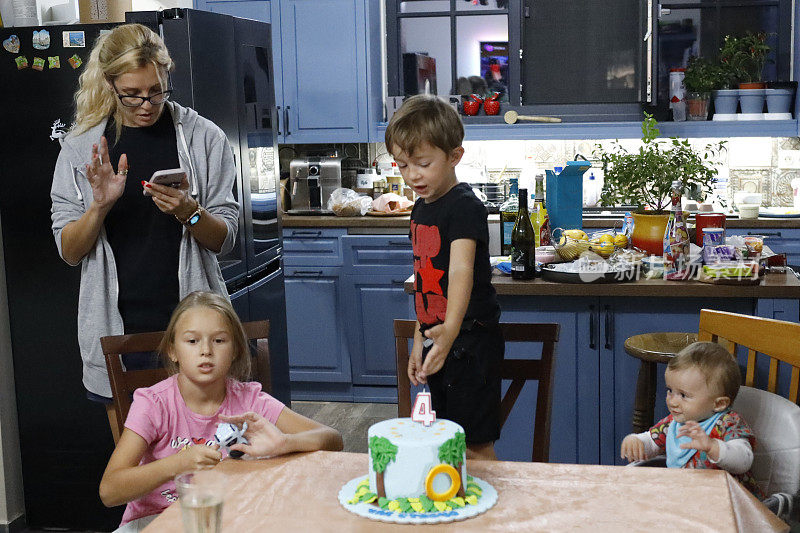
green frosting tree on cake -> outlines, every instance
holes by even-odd
[[[464,497],[465,493],[464,482],[461,478],[461,474],[462,464],[466,448],[465,436],[464,432],[458,431],[454,436],[443,443],[439,448],[439,452],[438,457],[441,462],[452,465],[457,471],[459,476],[460,486],[458,492],[458,496]]]
[[[386,497],[383,476],[388,464],[396,459],[398,448],[384,437],[373,436],[369,440],[369,449],[373,464],[373,469],[376,473],[377,495],[380,497]]]

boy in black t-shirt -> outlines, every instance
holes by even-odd
[[[389,121],[385,136],[387,149],[392,153],[405,182],[419,197],[412,210],[410,232],[413,247],[415,303],[418,325],[408,366],[408,375],[413,385],[426,384],[430,387],[433,407],[438,417],[452,420],[464,426],[469,458],[495,459],[494,442],[499,438],[500,366],[504,353],[504,343],[498,324],[500,311],[491,279],[489,259],[487,211],[468,184],[458,182],[454,169],[464,153],[462,143],[464,130],[457,112],[450,105],[434,96],[419,95],[408,99]]]

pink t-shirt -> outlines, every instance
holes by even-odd
[[[238,415],[251,410],[275,424],[285,405],[261,390],[261,384],[254,382],[242,382],[232,379],[227,380],[226,396],[217,413],[210,416],[196,414],[187,407],[178,388],[177,375],[173,375],[151,387],[138,389],[134,393],[132,405],[124,426],[139,435],[148,443],[148,447],[139,464],[147,464],[178,452],[187,446],[213,444],[219,415]],[[120,525],[142,517],[160,513],[173,502],[177,500],[174,481],[170,480],[143,497],[128,503]]]

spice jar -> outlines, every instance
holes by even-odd
[[[373,181],[373,199],[377,198],[388,191],[387,182],[385,179],[378,179]]]

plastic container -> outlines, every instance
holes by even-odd
[[[740,219],[754,219],[759,217],[759,212],[760,204],[743,204],[738,205]]]
[[[596,207],[600,198],[600,189],[598,180],[595,179],[594,173],[590,172],[588,179],[584,184],[583,199],[583,207]]]
[[[684,78],[686,68],[671,68],[669,74],[669,96],[670,98],[669,107],[672,111],[673,121],[685,121],[687,117],[686,110]]]

